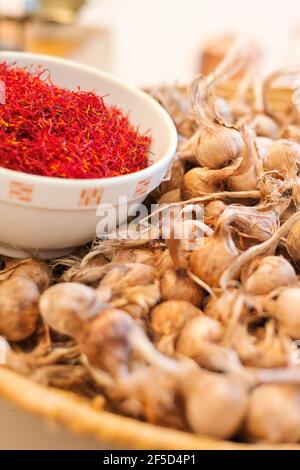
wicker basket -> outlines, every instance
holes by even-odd
[[[47,421],[54,422],[64,426],[72,432],[95,438],[100,442],[111,443],[113,447],[136,449],[160,449],[239,450],[300,450],[300,445],[284,445],[244,444],[211,439],[207,437],[156,426],[118,415],[95,409],[90,402],[70,393],[39,385],[24,377],[2,366],[0,370],[0,396],[20,409],[39,416]],[[272,89],[270,97],[275,110],[284,112],[291,107],[293,90],[289,89]],[[222,90],[220,94],[225,97],[231,97],[236,85],[232,84],[228,89]],[[248,99],[252,99],[251,93]]]
[[[242,444],[225,441],[220,441],[205,437],[148,424],[104,411],[98,411],[87,401],[71,393],[39,385],[8,369],[0,367],[0,396],[8,400],[15,406],[25,411],[39,416],[49,422],[53,422],[64,426],[72,432],[95,438],[100,442],[110,443],[115,447],[131,449],[149,449],[208,450],[300,450],[300,445],[260,445]]]
[[[268,98],[270,103],[275,111],[284,113],[288,111],[292,108],[293,104],[293,97],[295,90],[288,88],[279,88],[275,87],[270,89]],[[232,97],[237,88],[237,82],[232,81],[228,87],[220,89],[220,96],[228,99]],[[253,93],[249,90],[247,97],[249,102],[253,102]]]

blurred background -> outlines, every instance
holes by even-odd
[[[0,0],[0,49],[23,50],[52,54],[73,59],[102,68],[119,76],[134,85],[145,86],[178,81],[183,83],[188,82],[195,73],[204,66],[209,70],[218,57],[224,55],[226,48],[232,40],[231,34],[236,33],[250,36],[264,50],[264,68],[271,69],[286,66],[300,64],[300,21],[299,2],[295,0],[276,2],[269,0],[254,0],[247,2],[236,0],[137,0]]]

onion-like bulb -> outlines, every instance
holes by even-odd
[[[245,265],[249,264],[253,260],[261,256],[272,255],[275,253],[278,243],[280,242],[281,238],[286,236],[294,226],[300,219],[300,213],[298,212],[291,217],[267,240],[259,245],[254,246],[250,248],[246,251],[240,254],[231,264],[225,272],[224,272],[220,281],[220,286],[225,289],[229,286],[231,282],[239,276],[241,271]]]
[[[233,228],[236,230],[241,237],[249,240],[250,239],[261,242],[267,240],[275,233],[279,226],[279,216],[276,209],[263,210],[259,210],[259,207],[249,207],[238,205],[229,206],[226,213],[231,219]]]
[[[154,340],[159,350],[164,353],[169,355],[173,355],[177,338],[186,323],[192,318],[198,316],[202,316],[203,312],[192,304],[188,302],[171,300],[172,301],[167,301],[160,304],[153,309],[151,316],[151,328],[154,336]]]
[[[298,167],[300,162],[300,145],[294,142],[287,140],[282,139],[273,143],[264,161],[264,167],[265,171],[270,171],[279,172],[282,177],[296,177],[298,171]]]
[[[224,127],[217,124],[211,125],[206,124],[203,128],[194,135],[192,139],[181,148],[181,155],[188,155],[195,156],[199,165],[213,169],[218,169],[227,165],[242,155],[243,149],[243,141],[241,135],[237,130]]]
[[[264,162],[272,145],[273,145],[274,141],[273,139],[266,137],[256,137],[255,142],[258,154],[259,159],[263,162]]]
[[[194,317],[189,320],[182,330],[178,339],[176,343],[176,350],[180,353],[189,357],[195,357],[199,354],[197,352],[199,343],[204,341],[209,342],[218,342],[221,340],[223,333],[223,328],[220,322],[218,321],[203,315]]]
[[[223,190],[228,180],[240,177],[242,175],[247,175],[251,170],[255,169],[256,162],[254,157],[253,138],[249,129],[244,128],[242,133],[245,144],[244,145],[243,157],[239,159],[231,165],[221,169],[215,170],[208,168],[195,168],[186,173],[184,177],[181,190],[183,199],[187,199],[199,197],[206,193],[212,193],[219,192]]]
[[[111,308],[107,308],[102,314],[91,321],[85,324],[78,339],[81,351],[88,359],[91,364],[110,373],[116,378],[128,373],[130,367],[130,363],[134,352],[148,363],[155,366],[164,371],[168,372],[176,370],[177,366],[176,362],[166,357],[159,353],[147,337],[144,332],[130,316],[121,310]]]
[[[292,227],[287,238],[286,242],[286,246],[288,251],[292,258],[296,261],[300,261],[300,221],[299,221]]]
[[[271,117],[265,114],[261,113],[258,113],[254,118],[251,123],[251,126],[255,132],[257,136],[270,138],[275,140],[278,136],[279,132],[279,127],[275,120]]]
[[[280,138],[296,142],[296,143],[300,144],[300,129],[298,126],[294,125],[288,125],[283,128]]]
[[[40,299],[39,306],[42,317],[48,326],[59,333],[75,337],[81,334],[82,329],[84,322],[90,320],[101,313],[110,296],[110,291],[105,289],[101,290],[96,290],[79,283],[61,283],[53,286],[46,290],[42,295]]]
[[[259,158],[257,148],[255,142],[255,137],[252,132],[251,132],[244,128],[243,135],[245,144],[245,148],[244,165],[239,171],[237,175],[229,176],[228,179],[228,186],[231,191],[248,191],[257,189],[257,184],[258,178],[262,175],[263,171],[262,163]]]
[[[205,208],[204,212],[204,216],[205,224],[206,224],[213,227],[213,228],[217,226],[220,217],[223,213],[225,210],[227,206],[223,201],[220,201],[216,200],[218,201],[213,201],[208,204]]]
[[[201,196],[207,193],[213,193],[222,191],[225,187],[225,183],[223,174],[223,170],[212,170],[208,168],[194,168],[186,173],[183,179],[181,190],[182,199],[187,200]]]
[[[204,291],[189,277],[188,270],[188,263],[182,250],[180,240],[172,238],[167,243],[173,263],[173,268],[166,270],[162,275],[160,281],[160,288],[163,301],[174,300],[180,300],[189,302],[194,305],[201,307],[204,299]]]
[[[185,301],[167,301],[160,304],[153,309],[151,317],[151,327],[155,336],[161,336],[180,332],[183,327],[190,318],[204,314],[201,310],[197,308],[193,305]]]
[[[300,291],[300,287],[294,286],[296,287],[284,287],[278,291],[280,292],[275,291],[271,297],[267,297],[264,303],[264,309],[267,314],[277,320],[280,326],[280,331],[294,339],[300,339],[300,318],[299,313]]]
[[[257,189],[257,176],[256,172],[254,168],[251,168],[248,172],[242,175],[228,178],[228,187],[230,191],[234,191],[236,192],[246,190],[244,191],[249,191]]]
[[[41,293],[50,283],[50,274],[49,269],[46,263],[36,260],[29,259],[24,261],[10,262],[7,264],[6,269],[0,272],[0,281],[2,281],[0,285],[0,334],[10,341],[21,341],[32,335],[36,330],[40,316],[38,305]]]
[[[85,325],[79,335],[82,353],[86,355],[91,365],[96,366],[110,373],[114,376],[117,376],[127,372],[128,365],[132,355],[132,347],[127,337],[129,333],[135,325],[133,319],[122,311],[117,309],[108,309],[103,312],[104,314]]]
[[[4,281],[16,277],[25,278],[29,279],[35,283],[40,291],[44,290],[49,286],[50,282],[50,271],[48,266],[45,262],[38,260],[29,258],[21,261],[15,261],[11,260],[7,262],[6,267],[4,270],[0,272],[0,281]]]
[[[200,166],[215,169],[221,168],[227,165],[243,154],[244,144],[241,134],[235,129],[226,127],[222,125],[214,123],[211,117],[211,112],[207,108],[208,106],[206,101],[207,87],[204,77],[200,76],[193,81],[190,92],[192,107],[200,123],[200,128],[187,142],[182,145],[179,152],[181,157],[194,157]]]
[[[233,437],[239,430],[246,412],[248,400],[248,393],[246,388],[239,379],[234,376],[222,374],[217,374],[204,371],[199,371],[192,375],[183,379],[181,384],[185,398],[185,404],[186,418],[189,425],[193,431],[199,434],[221,439],[227,439]]]
[[[167,192],[162,195],[159,200],[159,204],[169,204],[176,203],[182,201],[180,189],[174,189],[172,190]]]
[[[214,234],[209,237],[204,239],[202,245],[197,250],[193,251],[190,257],[190,265],[192,272],[211,287],[218,287],[220,278],[224,272],[231,265],[233,261],[237,259],[239,252],[234,243],[231,234],[230,227],[231,219],[227,215],[225,211],[221,217],[217,226]]]
[[[10,341],[20,341],[25,339],[33,334],[37,327],[39,316],[38,305],[40,294],[36,284],[27,279],[16,278],[5,281],[0,287],[0,334]]]
[[[268,384],[257,387],[250,395],[249,404],[245,421],[245,430],[247,437],[256,442],[259,441],[275,444],[284,443],[297,443],[300,439],[300,391],[299,387],[288,385],[274,385]]]
[[[149,423],[163,426],[172,427],[176,429],[186,429],[186,425],[182,408],[178,402],[178,386],[176,382],[176,378],[169,374],[163,372],[158,368],[152,366],[148,367],[143,366],[135,369],[128,375],[122,377],[114,385],[112,394],[114,405],[124,414],[132,416],[136,418],[143,418]],[[153,383],[155,383],[155,387],[153,389]]]
[[[271,256],[258,259],[253,261],[247,266],[244,267],[241,274],[241,280],[246,292],[252,295],[267,295],[275,289],[279,287],[286,286],[297,282],[297,278],[296,273],[292,265],[286,259],[281,256]]]
[[[204,311],[205,315],[207,315],[221,322],[222,324],[227,325],[232,315],[233,310],[236,303],[240,295],[239,289],[226,289],[217,297],[210,297],[205,307]]]
[[[206,316],[196,316],[188,321],[182,330],[176,342],[176,352],[184,356],[194,359],[200,366],[210,371],[223,372],[227,372],[240,371],[242,367],[235,352],[218,344],[223,337],[224,329],[220,322]]]

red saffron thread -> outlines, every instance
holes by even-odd
[[[6,94],[6,103],[0,106],[0,166],[9,169],[26,173],[51,177],[83,179],[103,178],[124,175],[142,170],[148,166],[148,156],[151,139],[150,135],[140,133],[138,129],[130,123],[128,116],[120,109],[114,106],[107,106],[102,97],[92,92],[67,90],[54,85],[48,72],[44,70],[25,70],[0,61],[0,81],[5,82]]]

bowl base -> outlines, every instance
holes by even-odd
[[[23,259],[31,257],[32,258],[37,258],[46,260],[58,258],[71,254],[75,249],[77,247],[60,249],[46,250],[29,250],[27,251],[16,247],[12,247],[8,245],[0,244],[0,255],[6,256],[19,259]]]

